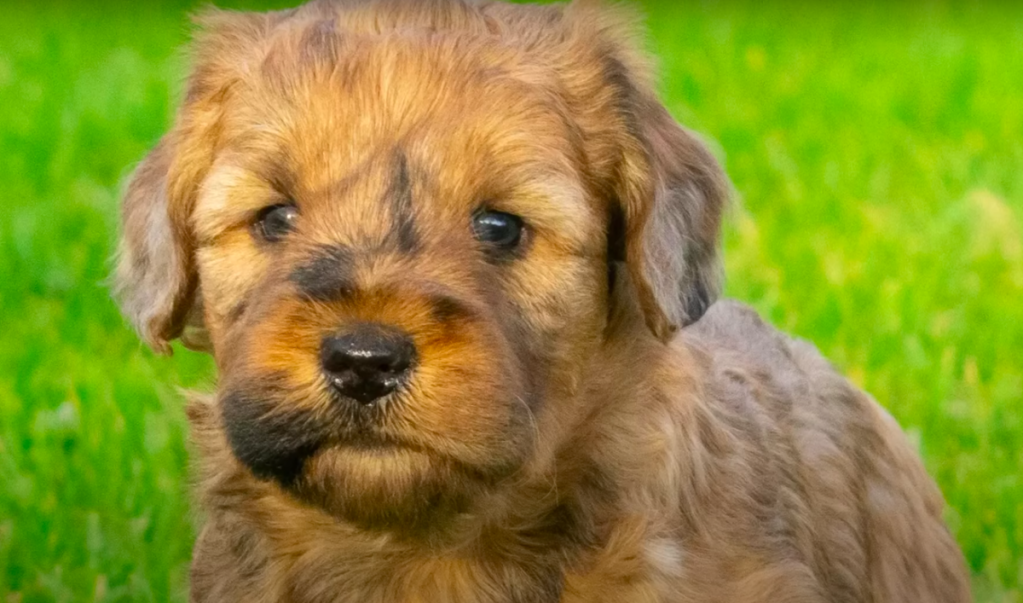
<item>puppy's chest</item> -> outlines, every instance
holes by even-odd
[[[303,530],[301,539],[291,530],[271,536],[248,522],[210,521],[200,538],[193,562],[193,602],[254,601],[265,603],[636,603],[673,600],[667,594],[676,589],[683,562],[681,544],[649,524],[648,519],[639,516],[614,522],[600,537],[574,539],[540,530],[544,537],[532,532],[518,532],[514,538],[489,538],[486,545],[478,543],[473,554],[432,554],[414,547],[323,530]],[[559,522],[579,527],[567,517],[558,516]]]
[[[546,563],[481,562],[477,560],[444,558],[414,559],[396,557],[370,564],[367,559],[353,560],[349,563],[298,564],[288,573],[285,601],[296,603],[561,603],[564,579],[560,566]]]
[[[297,580],[289,580],[288,595],[283,599],[291,603],[557,603],[640,603],[662,601],[661,592],[652,576],[635,574],[631,567],[619,572],[604,567],[599,573],[565,574],[561,568],[551,566],[528,568],[522,566],[482,567],[472,564],[429,563],[429,567],[418,568],[403,575],[391,571],[375,577],[338,575],[327,581],[322,573],[317,580],[306,573]]]
[[[524,553],[499,559],[483,560],[472,558],[394,556],[390,559],[351,558],[346,562],[322,560],[318,563],[292,566],[287,589],[289,603],[615,603],[653,603],[666,600],[679,575],[680,553],[675,544],[667,541],[611,542],[613,548],[592,550],[567,567],[562,556]]]
[[[229,599],[277,603],[630,603],[663,601],[665,575],[651,562],[649,550],[620,550],[595,552],[580,568],[568,569],[545,555],[494,560],[442,557],[426,558],[398,554],[381,556],[372,554],[348,555],[304,555],[287,563],[270,561],[251,572],[216,572],[219,584],[211,589],[221,596],[230,591]],[[201,593],[193,593],[195,601],[222,601],[220,597],[204,598]],[[224,578],[232,574],[239,578],[232,588],[224,583]],[[197,557],[195,561],[200,566],[205,562]]]

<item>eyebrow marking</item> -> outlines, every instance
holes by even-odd
[[[385,194],[390,205],[392,225],[388,240],[393,242],[400,253],[411,255],[419,251],[420,245],[419,235],[415,222],[415,214],[412,202],[412,185],[407,158],[402,150],[396,150],[394,156],[394,171],[390,185]]]
[[[312,300],[324,302],[335,301],[350,295],[354,292],[355,253],[346,245],[321,246],[313,255],[311,259],[300,265],[291,273],[289,280],[297,287],[301,294]]]

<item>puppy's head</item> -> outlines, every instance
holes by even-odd
[[[291,495],[354,523],[371,527],[416,527],[463,510],[528,464],[539,448],[555,449],[558,418],[578,412],[580,381],[608,336],[622,300],[640,311],[648,327],[627,336],[669,339],[677,328],[698,319],[717,294],[716,240],[724,186],[715,160],[657,102],[628,43],[624,20],[588,3],[559,7],[391,0],[310,4],[296,10],[269,14],[207,13],[196,49],[196,64],[175,125],[135,172],[125,199],[119,294],[125,312],[148,343],[163,352],[174,337],[213,353],[220,372],[220,416],[234,455],[258,478],[275,481]]]

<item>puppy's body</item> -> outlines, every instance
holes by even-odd
[[[423,602],[756,602],[969,601],[960,554],[940,519],[944,502],[892,419],[871,400],[848,384],[809,344],[787,338],[762,323],[752,311],[732,302],[719,302],[698,323],[684,330],[670,350],[619,339],[594,366],[582,395],[598,402],[558,453],[555,470],[512,480],[495,509],[488,503],[459,520],[463,524],[447,542],[402,541],[387,534],[360,532],[290,498],[252,476],[234,460],[216,427],[214,406],[200,398],[191,407],[203,458],[203,494],[210,513],[196,551],[192,582],[196,601]],[[642,325],[625,321],[616,327],[627,332]]]
[[[714,157],[657,102],[625,17],[589,2],[540,7],[457,0],[322,0],[291,11],[267,14],[209,13],[196,48],[196,65],[176,125],[138,169],[126,195],[119,291],[124,309],[151,346],[163,351],[176,336],[214,355],[221,376],[217,396],[193,400],[190,410],[200,457],[200,494],[206,517],[193,562],[192,600],[310,603],[876,602],[970,600],[961,556],[941,521],[942,499],[889,416],[830,369],[811,347],[780,336],[739,305],[717,303],[719,223],[727,187]]]

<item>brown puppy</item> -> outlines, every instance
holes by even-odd
[[[189,411],[201,459],[201,498],[206,517],[192,568],[192,600],[199,602],[472,602],[597,603],[961,602],[970,600],[962,557],[942,522],[942,498],[890,416],[832,370],[810,345],[788,339],[736,303],[718,302],[717,242],[726,182],[712,156],[657,101],[631,34],[630,18],[589,2],[542,7],[462,0],[341,0],[270,14],[206,13],[195,49],[195,69],[175,126],[137,170],[125,199],[120,294],[125,312],[157,351],[177,337],[214,354],[221,378],[216,397],[194,399]]]

